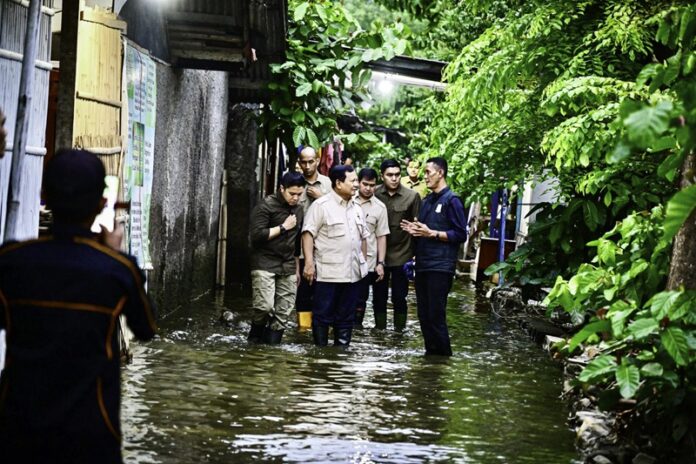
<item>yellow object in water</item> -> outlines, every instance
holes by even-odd
[[[297,311],[298,321],[298,326],[300,330],[307,330],[311,329],[312,325],[312,311]]]

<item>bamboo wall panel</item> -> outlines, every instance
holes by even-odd
[[[102,24],[82,20],[79,25],[77,56],[75,116],[73,130],[73,140],[74,146],[93,150],[101,157],[107,169],[107,174],[118,175],[122,149],[122,134],[121,125],[122,103],[121,88],[122,66],[122,46],[120,30]],[[115,16],[103,11],[99,11],[90,16],[101,15],[105,21],[117,20]]]
[[[37,56],[29,119],[28,139],[21,180],[21,204],[19,220],[20,239],[35,237],[38,233],[41,181],[42,177],[49,84],[49,70],[52,10],[43,9],[41,18]],[[7,147],[4,156],[0,161],[0,243],[4,237],[7,199],[12,159],[12,154],[23,52],[27,21],[27,7],[13,0],[0,0],[0,77],[0,105],[7,117],[5,127],[8,133]],[[50,8],[53,4],[53,0],[44,0],[43,5]]]

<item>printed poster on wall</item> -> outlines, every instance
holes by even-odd
[[[124,201],[130,201],[130,217],[128,233],[129,252],[136,257],[141,268],[148,270],[153,269],[149,249],[149,225],[153,176],[157,91],[155,62],[146,54],[127,43],[125,62],[125,75],[128,100],[128,141],[124,169]]]

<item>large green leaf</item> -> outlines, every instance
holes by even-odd
[[[298,147],[303,144],[302,143],[306,133],[304,127],[298,126],[294,129],[293,134],[293,141],[296,147]]]
[[[665,178],[671,182],[675,179],[679,168],[683,162],[684,154],[680,152],[676,152],[666,157],[658,167],[658,175]]]
[[[297,97],[301,97],[309,94],[312,90],[312,84],[308,82],[305,82],[297,87],[296,91],[296,95]]]
[[[674,237],[684,223],[689,217],[696,206],[696,184],[693,184],[674,195],[667,205],[664,227],[664,235],[665,239],[670,240]]]
[[[310,146],[314,147],[318,149],[320,146],[320,142],[316,134],[311,128],[307,128],[306,131],[308,141],[310,145]]]
[[[616,252],[618,248],[612,241],[608,240],[600,240],[598,244],[597,251],[598,256],[603,263],[608,265],[612,267],[615,263]]]
[[[326,11],[324,7],[319,3],[318,2],[315,6],[317,14],[321,19],[324,23],[326,23],[328,19]]]
[[[622,397],[627,398],[632,398],[640,386],[640,371],[635,365],[623,364],[616,369],[615,376],[617,383],[619,386]]]
[[[374,133],[370,132],[361,132],[359,137],[366,141],[373,142],[379,142],[380,140]]]
[[[611,330],[611,324],[609,320],[599,320],[589,324],[584,327],[572,337],[568,346],[569,352],[572,352],[582,343],[590,336],[599,332],[605,332]]]
[[[691,333],[687,333],[686,336],[687,343],[690,349],[696,351],[696,331],[692,331]]]
[[[577,378],[582,382],[587,382],[609,374],[616,368],[616,361],[614,357],[607,355],[601,355],[590,362],[583,370]]]
[[[676,327],[668,327],[661,335],[661,341],[666,350],[678,365],[682,366],[686,365],[689,357],[689,348],[686,336],[680,328]]]
[[[600,224],[600,216],[597,207],[593,202],[589,201],[585,201],[582,206],[583,206],[583,213],[585,222],[589,229],[594,231]]]
[[[621,336],[624,330],[626,319],[638,308],[621,300],[619,300],[611,305],[610,309],[607,315],[612,324],[612,330],[615,336],[617,337]]]
[[[308,2],[304,2],[300,4],[295,8],[293,17],[295,22],[299,22],[303,20],[305,16],[310,5]]]
[[[668,129],[672,113],[673,106],[671,101],[667,100],[663,100],[654,106],[647,106],[629,115],[624,122],[626,127],[629,140],[641,148],[646,149],[655,141],[661,137],[664,132]]]
[[[641,367],[641,372],[644,376],[649,377],[659,377],[663,375],[664,370],[663,366],[659,363],[655,362],[651,362],[646,364]]]
[[[655,294],[649,301],[651,313],[655,318],[660,319],[665,317],[671,309],[674,304],[681,295],[681,292],[675,291],[666,291]]]
[[[293,113],[292,118],[293,123],[297,124],[301,124],[304,123],[305,119],[305,114],[302,110],[298,109]]]
[[[659,325],[657,321],[651,318],[643,318],[635,321],[629,325],[627,330],[629,334],[633,336],[635,340],[639,340],[657,332],[659,328]]]

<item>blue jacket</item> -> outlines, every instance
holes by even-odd
[[[448,187],[438,193],[430,193],[423,201],[418,218],[420,222],[426,224],[430,229],[440,231],[448,231],[448,242],[427,238],[417,238],[416,243],[416,272],[423,271],[443,272],[455,274],[461,237],[465,237],[466,224],[455,224],[456,217],[463,217],[463,208],[461,202]],[[452,211],[453,208],[460,208],[462,211]],[[457,233],[449,232],[457,229]]]
[[[118,315],[124,314],[133,333],[140,339],[152,339],[156,330],[154,308],[144,289],[144,277],[132,257],[116,252],[94,240],[88,230],[73,226],[55,225],[53,237],[4,245],[0,250],[0,328],[6,330],[7,351],[6,366],[0,378],[0,449],[9,462],[56,462],[56,456],[65,455],[72,462],[120,462],[120,359],[117,341]]]

